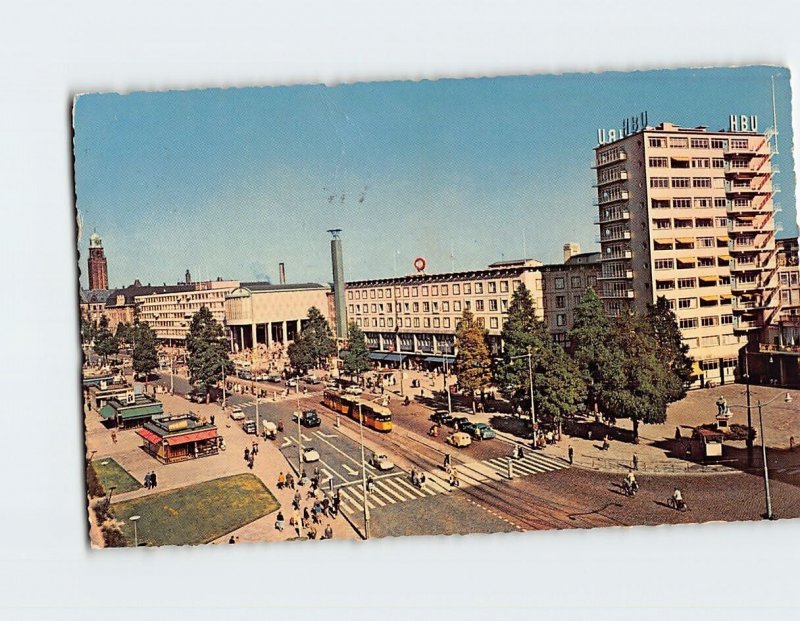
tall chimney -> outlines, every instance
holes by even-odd
[[[575,242],[568,242],[563,245],[563,259],[565,264],[573,255],[580,254],[581,250],[580,245]]]
[[[331,247],[332,269],[334,292],[334,303],[336,318],[336,337],[343,339],[347,337],[347,323],[345,297],[345,287],[341,241],[339,235],[342,229],[333,229],[328,231],[334,237],[331,241]]]
[[[285,267],[285,263],[281,262],[279,264],[279,284],[282,284],[280,285],[286,284]]]

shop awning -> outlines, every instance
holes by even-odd
[[[216,429],[208,429],[200,431],[184,434],[177,436],[173,436],[164,438],[164,443],[172,446],[217,438],[217,434]]]
[[[137,434],[141,436],[144,439],[152,444],[157,444],[161,441],[161,437],[157,434],[147,429],[142,428],[137,430]]]
[[[695,360],[692,367],[692,374],[696,376],[702,375],[704,373],[703,372],[697,360]]]
[[[717,276],[710,276],[701,276],[700,275],[699,280],[703,282],[712,282],[716,283],[717,281]]]
[[[375,361],[379,361],[384,360],[386,355],[388,355],[386,352],[372,351],[369,354],[370,359],[374,360]]]
[[[443,356],[429,356],[424,359],[425,362],[436,363],[444,364],[446,362],[452,364],[455,360],[455,356],[447,355]]]
[[[673,241],[672,239],[668,238],[656,238],[655,240],[654,238],[654,243],[659,244],[668,245],[672,245]]]
[[[676,257],[676,261],[686,264],[695,264],[696,262],[696,258],[694,257],[688,257],[684,258],[680,257]]]
[[[716,296],[701,296],[700,299],[706,302],[718,302],[718,297]]]
[[[690,243],[694,243],[695,239],[693,238],[676,238],[675,241],[679,243],[689,244]]]
[[[403,360],[404,356],[403,354],[395,353],[387,353],[383,359],[384,360],[390,362],[400,362]]]
[[[119,410],[120,417],[124,420],[133,420],[143,418],[150,418],[163,414],[163,406],[159,403],[135,407],[127,407]]]

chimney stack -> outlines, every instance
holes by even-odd
[[[342,254],[342,246],[340,237],[341,229],[332,229],[328,231],[332,235],[331,246],[332,270],[334,294],[334,301],[336,320],[336,338],[343,339],[347,337],[347,322],[345,298],[345,285]]]
[[[580,254],[581,250],[580,245],[575,242],[568,242],[563,245],[563,259],[565,263],[573,256]]]
[[[279,264],[279,284],[283,285],[286,284],[285,267],[285,263],[281,262]]]

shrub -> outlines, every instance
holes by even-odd
[[[127,541],[121,531],[115,525],[106,525],[101,528],[103,535],[106,547],[127,547]]]
[[[95,498],[105,495],[105,492],[99,480],[92,464],[87,462],[86,474],[87,486],[87,490],[90,497]]]

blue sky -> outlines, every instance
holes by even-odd
[[[277,279],[278,262],[285,262],[289,282],[331,280],[328,228],[342,228],[346,278],[350,280],[410,273],[415,256],[426,257],[429,272],[481,268],[493,261],[522,257],[525,242],[528,257],[559,263],[562,243],[577,240],[585,250],[596,249],[592,159],[598,128],[620,128],[623,118],[647,110],[650,126],[666,121],[685,126],[707,125],[713,130],[726,128],[729,113],[758,115],[761,132],[772,124],[770,77],[775,74],[779,131],[779,216],[784,236],[797,234],[788,69],[752,67],[475,79],[206,90],[81,96],[74,107],[76,200],[84,222],[80,246],[84,287],[87,238],[96,229],[104,241],[112,288],[133,282],[174,283],[190,268],[193,278]]]

